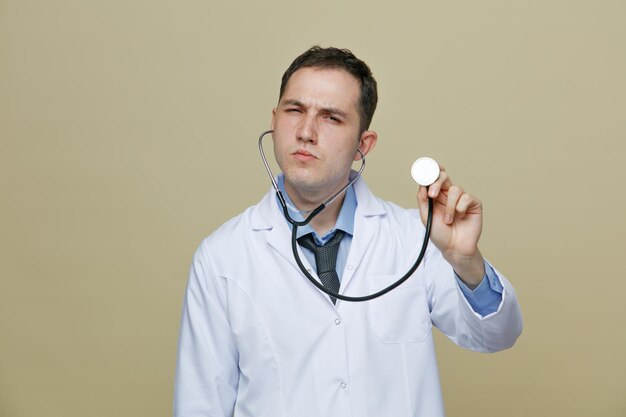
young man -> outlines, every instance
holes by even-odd
[[[175,416],[180,417],[205,416],[251,417],[278,416],[319,417],[444,416],[431,328],[434,324],[459,346],[487,353],[511,347],[522,330],[521,315],[512,286],[484,260],[477,246],[482,227],[482,207],[480,201],[453,184],[444,169],[436,183],[417,192],[418,210],[406,210],[372,196],[361,178],[308,225],[297,230],[302,258],[314,275],[316,269],[324,285],[336,284],[343,295],[366,295],[389,285],[406,272],[417,256],[424,232],[428,195],[435,199],[431,241],[421,266],[404,284],[382,297],[362,303],[345,302],[326,295],[309,283],[294,261],[290,244],[290,227],[272,190],[259,203],[225,224],[203,241],[193,260],[182,318],[175,392]],[[300,219],[350,182],[352,162],[369,153],[376,146],[377,134],[368,130],[377,102],[376,84],[367,65],[346,50],[314,47],[297,58],[283,76],[278,105],[273,111],[272,124],[275,156],[282,171],[277,181],[292,209],[292,217]],[[336,246],[335,269],[321,271],[317,247],[327,245]]]

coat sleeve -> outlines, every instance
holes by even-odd
[[[474,311],[465,297],[456,281],[453,269],[445,260],[439,251],[434,248],[425,262],[427,287],[432,322],[437,327],[449,338],[458,345],[465,348],[481,352],[493,352],[509,348],[513,345],[521,333],[523,326],[521,312],[517,299],[515,291],[512,286],[497,270],[493,269],[503,287],[502,300],[496,311],[483,317]]]
[[[228,307],[224,280],[219,277],[212,268],[205,241],[195,254],[190,272],[183,308],[180,331],[174,393],[174,417],[232,417],[236,398],[239,377],[238,364],[238,355],[227,315]]]

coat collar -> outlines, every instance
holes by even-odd
[[[283,230],[289,233],[290,229],[277,199],[274,189],[270,188],[259,204],[255,206],[251,214],[251,226],[253,230],[270,230],[274,229]],[[357,201],[357,207],[355,215],[355,228],[357,224],[356,218],[360,216],[367,217],[385,215],[385,209],[381,203],[371,192],[362,178],[359,178],[353,185]]]

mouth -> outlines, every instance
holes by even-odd
[[[301,149],[291,154],[295,157],[295,159],[299,161],[304,162],[312,160],[317,159],[317,157],[309,152]]]

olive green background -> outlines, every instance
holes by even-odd
[[[257,200],[270,188],[255,145],[259,132],[268,127],[282,72],[294,57],[313,44],[347,46],[370,65],[379,83],[379,107],[372,126],[380,135],[364,175],[376,194],[408,207],[414,206],[415,187],[408,174],[414,158],[429,154],[445,165],[454,181],[484,201],[485,221],[481,250],[515,285],[524,311],[525,329],[515,348],[491,356],[463,351],[438,334],[437,345],[446,407],[449,417],[494,416],[626,416],[626,286],[624,278],[626,109],[626,1],[421,1],[417,2],[321,1],[56,1],[0,0],[0,417],[169,416],[171,407],[179,319],[190,259],[201,238]]]

